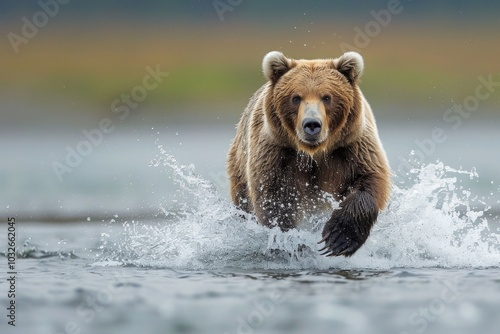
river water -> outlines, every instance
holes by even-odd
[[[498,215],[498,165],[492,152],[497,152],[498,133],[492,124],[473,124],[457,133],[448,133],[447,141],[436,145],[422,164],[412,163],[412,171],[395,171],[391,204],[380,216],[367,243],[351,258],[325,258],[317,252],[324,217],[309,217],[298,230],[284,232],[259,226],[251,216],[244,217],[228,200],[224,166],[225,156],[233,131],[209,126],[162,128],[152,127],[139,132],[122,129],[108,136],[59,180],[53,168],[53,161],[64,162],[67,147],[76,148],[82,139],[82,132],[25,134],[3,131],[0,149],[7,159],[0,172],[2,215],[0,246],[3,257],[0,272],[7,273],[7,217],[16,217],[16,327],[8,325],[7,311],[9,283],[3,278],[0,284],[0,303],[4,313],[0,333],[340,333],[496,333],[500,325],[500,240]],[[407,160],[418,160],[433,126],[419,126],[411,130],[392,125],[380,130],[393,169]]]

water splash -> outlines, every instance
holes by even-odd
[[[75,259],[79,258],[74,251],[63,251],[61,248],[57,251],[52,251],[41,249],[41,246],[36,244],[32,244],[32,238],[30,237],[24,241],[22,245],[16,248],[16,258],[22,258],[41,259],[53,257],[58,257],[62,260],[71,259]],[[8,256],[7,252],[0,251],[0,255],[7,258]],[[62,239],[57,243],[60,245],[66,242]]]
[[[125,265],[196,270],[205,270],[227,268],[252,269],[323,269],[334,268],[357,269],[385,269],[399,267],[419,268],[423,267],[470,268],[498,267],[500,263],[500,235],[491,231],[484,214],[488,207],[472,195],[470,191],[459,185],[461,177],[478,178],[476,171],[455,170],[439,162],[416,168],[408,174],[413,179],[409,186],[394,185],[391,202],[387,209],[381,213],[369,239],[361,249],[351,258],[329,258],[319,255],[317,242],[321,239],[321,228],[328,217],[312,217],[299,229],[283,232],[276,228],[271,229],[258,225],[254,217],[235,208],[229,200],[220,195],[213,184],[197,175],[193,165],[181,165],[160,146],[160,154],[149,164],[155,168],[167,168],[179,189],[173,210],[161,206],[166,217],[164,222],[158,223],[127,222],[123,226],[119,239],[109,246],[109,234],[103,234],[101,249],[94,265]]]

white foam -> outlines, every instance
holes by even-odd
[[[319,255],[317,241],[321,240],[321,230],[326,218],[311,218],[304,227],[283,233],[278,228],[270,229],[259,225],[251,215],[245,214],[234,207],[229,200],[220,195],[212,183],[196,175],[193,166],[182,165],[160,147],[161,153],[150,164],[156,168],[165,168],[170,171],[178,189],[176,209],[163,209],[166,217],[163,223],[133,222],[124,224],[122,234],[114,246],[106,246],[109,235],[103,234],[103,251],[96,257],[96,265],[111,264],[146,266],[195,270],[203,270],[229,268],[252,269],[313,269],[343,268],[386,269],[400,267],[420,268],[424,267],[467,268],[499,267],[500,261],[500,236],[489,229],[487,220],[482,216],[488,208],[474,209],[470,191],[457,186],[457,181],[464,177],[477,178],[475,171],[467,172],[450,168],[441,163],[431,164],[413,170],[410,174],[414,179],[409,186],[394,186],[391,202],[387,209],[380,214],[369,239],[361,249],[351,258],[329,258]],[[402,180],[395,180],[397,185]]]

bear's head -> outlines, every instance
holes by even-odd
[[[362,102],[357,84],[364,67],[362,56],[355,52],[348,52],[335,59],[297,60],[285,57],[281,52],[274,51],[267,54],[263,60],[263,71],[269,82],[269,90],[265,100],[266,118],[271,130],[289,145],[312,156],[317,152],[328,150],[347,142],[359,126],[356,122],[360,122],[361,104]]]

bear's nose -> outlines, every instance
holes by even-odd
[[[321,120],[317,118],[305,118],[302,123],[303,128],[305,133],[308,135],[317,135],[321,130]]]

